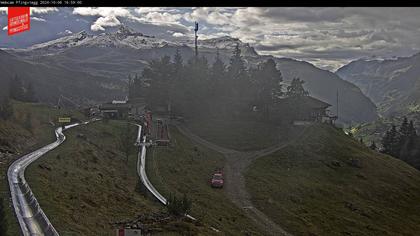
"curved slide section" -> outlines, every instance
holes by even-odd
[[[52,236],[59,235],[41,208],[38,202],[25,179],[24,172],[26,168],[44,154],[52,150],[64,142],[66,138],[63,131],[76,126],[89,123],[88,121],[81,123],[77,123],[66,126],[64,128],[60,127],[55,130],[56,141],[18,159],[8,168],[8,180],[14,209],[21,228],[22,234],[25,236],[36,236],[41,235]]]
[[[141,146],[141,150],[138,154],[137,167],[137,172],[142,182],[146,187],[163,205],[167,205],[167,200],[158,192],[148,179],[145,168],[145,164],[146,160],[145,161],[146,155],[146,136],[144,136],[142,141],[143,142],[139,144]],[[137,143],[141,140],[141,136],[142,126],[140,125],[136,125],[139,127],[138,130],[138,134],[136,143]]]

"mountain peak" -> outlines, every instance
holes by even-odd
[[[136,33],[133,29],[127,26],[122,24],[122,25],[119,26],[117,32],[115,33],[120,34],[128,34],[128,35]]]
[[[141,33],[136,31],[130,27],[122,24],[122,25],[119,26],[117,31],[115,33],[116,35],[121,36],[145,36]]]

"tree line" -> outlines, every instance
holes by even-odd
[[[416,161],[420,161],[420,139],[416,131],[413,120],[408,121],[407,117],[404,118],[399,128],[398,128],[393,123],[388,131],[385,134],[381,140],[382,148],[381,152],[387,154],[405,161],[409,163],[412,163]]]
[[[191,58],[185,63],[178,49],[173,57],[165,56],[157,60],[151,61],[141,74],[129,79],[129,99],[144,96],[152,109],[160,106],[169,109],[172,114],[183,115],[190,114],[201,115],[211,113],[235,115],[250,113],[252,107],[257,108],[265,119],[269,119],[269,108],[284,96],[306,96],[310,94],[303,87],[304,82],[298,78],[294,79],[284,92],[282,86],[283,78],[281,72],[276,67],[275,61],[271,58],[253,67],[248,68],[237,44],[227,65],[222,61],[218,51],[212,64],[204,56]]]

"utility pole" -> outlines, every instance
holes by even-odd
[[[195,55],[197,58],[198,54],[198,47],[197,42],[198,38],[197,34],[198,30],[198,22],[195,22],[195,30],[194,28],[195,34]]]

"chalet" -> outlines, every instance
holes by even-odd
[[[127,101],[116,101],[116,100],[109,103],[101,104],[99,107],[101,114],[104,118],[113,119],[124,119],[128,118],[129,113],[131,109],[131,104],[127,103]]]
[[[114,100],[111,102],[106,103],[99,105],[99,112],[104,118],[115,119],[116,119],[139,118],[144,112],[145,107],[145,103],[144,99],[140,98],[129,100],[127,98],[124,100]]]
[[[276,104],[276,108],[277,112],[285,114],[287,111],[288,115],[289,121],[296,125],[304,125],[316,122],[326,122],[331,123],[338,118],[334,116],[330,116],[328,108],[332,105],[325,102],[310,96],[298,96],[296,97],[289,97],[282,99]]]

